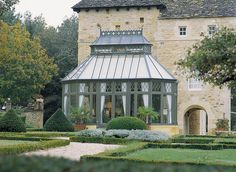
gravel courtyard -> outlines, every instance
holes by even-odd
[[[62,147],[45,150],[43,150],[32,152],[26,153],[23,155],[29,155],[27,156],[34,155],[46,156],[57,157],[61,157],[73,160],[80,160],[80,157],[84,155],[92,155],[96,154],[109,150],[115,149],[121,147],[118,145],[107,145],[101,144],[85,143],[81,143],[71,142],[70,145]]]

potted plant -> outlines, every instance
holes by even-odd
[[[141,106],[143,107],[139,107],[138,110],[138,118],[142,119],[143,121],[150,125],[152,120],[157,119],[158,115],[159,114],[155,111],[154,110],[152,107],[147,107]]]
[[[229,129],[229,120],[224,118],[225,119],[217,119],[216,128],[217,131],[228,131]]]
[[[89,121],[92,117],[89,109],[84,107],[73,107],[73,105],[70,109],[69,119],[70,119],[72,123],[74,123],[75,130],[82,130],[86,129],[86,125],[87,121]]]

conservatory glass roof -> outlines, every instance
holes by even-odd
[[[123,79],[121,80],[130,79],[151,79],[172,80],[176,80],[159,62],[152,57],[151,52],[151,45],[143,35],[141,30],[137,30],[135,31],[102,31],[100,36],[91,46],[91,55],[84,62],[79,65],[68,75],[61,81],[66,82],[66,81],[87,80],[116,80]]]

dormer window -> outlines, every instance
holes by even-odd
[[[180,26],[179,29],[179,35],[182,36],[186,36],[187,34],[187,27],[185,26]]]

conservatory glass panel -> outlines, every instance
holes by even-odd
[[[172,96],[170,95],[164,95],[163,98],[163,105],[164,103],[163,108],[163,122],[168,124],[172,124]]]
[[[162,77],[157,69],[153,63],[151,59],[151,56],[150,58],[147,54],[147,56],[145,56],[147,63],[147,64],[149,67],[150,73],[152,78],[162,78]]]
[[[64,100],[63,104],[64,108],[63,106],[64,112],[67,116],[68,114],[68,109],[69,105],[68,96],[64,96]]]
[[[144,58],[140,58],[139,66],[138,71],[137,77],[140,78],[149,78],[149,77],[146,65],[144,64],[146,63]]]
[[[121,78],[124,64],[125,58],[125,56],[124,55],[120,55],[117,63],[116,73],[115,74],[115,78]]]
[[[124,66],[123,76],[122,74],[123,78],[129,78],[129,74],[132,67],[131,65],[132,61],[132,55],[127,55]]]
[[[162,76],[162,78],[168,79],[172,79],[173,78],[165,69],[165,68],[160,65],[156,60],[153,59],[151,60],[161,74]]]
[[[132,64],[132,68],[130,72],[130,78],[136,78],[136,75],[138,71],[137,72],[138,68],[139,62],[140,57],[139,59],[140,56],[138,55],[134,55]]]
[[[86,65],[86,67],[81,74],[80,78],[83,79],[89,79],[87,78],[91,79],[93,74],[93,71],[95,67],[96,62],[96,58],[94,57],[93,57],[88,65],[87,67]]]
[[[70,89],[70,93],[76,93],[77,91],[77,84],[71,84],[69,85]]]
[[[100,79],[106,79],[109,67],[111,58],[111,56],[105,56],[101,70],[100,77]]]
[[[111,58],[111,62],[110,63],[108,72],[107,77],[108,78],[112,78],[113,80],[115,72],[118,59],[118,55],[113,55]]]
[[[104,56],[98,56],[97,58],[96,65],[94,69],[94,73],[93,74],[92,79],[96,79],[99,78],[100,73],[102,66]]]
[[[170,83],[165,83],[165,90],[167,93],[171,93],[172,91],[172,84]]]
[[[70,95],[70,106],[76,107],[77,106],[76,95]]]
[[[117,117],[124,116],[126,109],[126,96],[124,95],[125,96],[120,95],[116,95],[115,98],[115,117]]]
[[[108,96],[101,96],[102,100],[101,101],[101,108],[102,122],[105,123],[109,122],[111,120],[112,116],[112,96],[110,95],[106,95]]]
[[[92,107],[90,107],[91,116],[92,116],[90,120],[89,119],[89,123],[94,124],[96,123],[96,95],[92,95],[92,101],[91,99],[92,103]]]
[[[160,118],[161,120],[160,115],[161,117],[161,95],[159,95],[155,94],[157,95],[152,95],[152,106],[154,110],[154,111],[158,113],[158,117],[156,119],[152,120],[152,123],[160,123],[161,122]]]
[[[135,97],[134,99],[135,95],[133,94],[131,94],[131,99],[130,106],[131,104],[130,111],[130,116],[134,116],[138,115],[134,113],[135,111],[135,107],[136,109],[135,104]]]
[[[64,87],[64,92],[65,94],[69,92],[69,84],[65,84]]]

